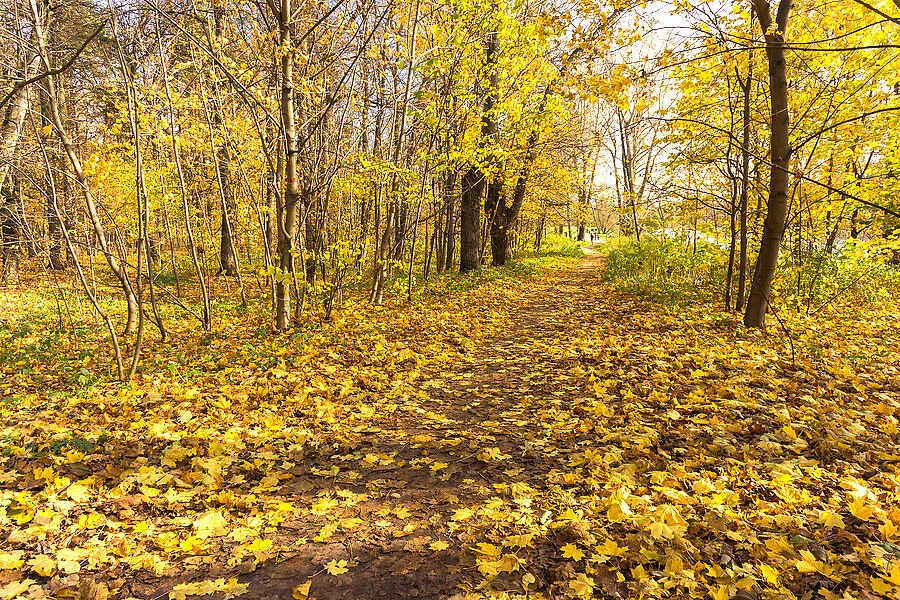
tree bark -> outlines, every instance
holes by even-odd
[[[21,179],[17,176],[7,177],[7,185],[0,187],[0,228],[3,252],[2,257],[3,263],[2,280],[8,284],[19,284],[20,248],[21,227],[19,221],[19,196],[21,192]]]
[[[481,198],[486,188],[485,212],[490,224],[492,254],[495,259],[491,262],[496,264],[496,257],[494,253],[494,237],[502,225],[504,207],[499,206],[502,196],[499,174],[491,172],[494,165],[490,164],[483,166],[475,164],[463,175],[461,206],[460,241],[460,274],[480,268],[480,224]],[[482,101],[480,141],[482,145],[486,143],[494,143],[497,133],[495,109],[498,83],[497,62],[498,45],[496,32],[490,32],[485,45],[485,62],[484,69],[488,77],[488,86]]]
[[[750,135],[751,131],[750,110],[751,93],[753,78],[753,59],[751,50],[748,73],[746,80],[737,79],[742,89],[742,143],[741,166],[740,215],[740,254],[738,274],[738,287],[735,302],[735,309],[739,311],[743,310],[746,293],[746,285],[748,273],[748,205],[750,178]]]
[[[774,22],[770,10],[770,3],[766,0],[753,0],[753,5],[765,35],[771,105],[770,154],[771,167],[767,210],[756,268],[744,317],[744,326],[759,328],[765,327],[765,317],[770,298],[781,243],[784,235],[788,205],[789,162],[791,150],[789,146],[789,118],[785,52],[785,36],[792,0],[780,0]]]
[[[228,277],[235,277],[238,273],[238,262],[235,248],[233,226],[231,215],[235,212],[233,181],[231,170],[231,158],[226,139],[217,147],[215,139],[211,142],[214,147],[218,182],[221,189],[222,203],[220,234],[219,272]],[[207,26],[206,31],[210,52],[216,55],[219,43],[224,37],[224,10],[222,2],[214,2],[212,13],[213,27]],[[212,126],[217,130],[222,129],[225,118],[218,87],[218,83],[214,81],[211,99]]]
[[[56,188],[56,173],[62,166],[58,147],[49,134],[43,134],[43,127],[53,124],[51,107],[50,90],[50,84],[55,77],[51,75],[46,78],[47,87],[43,88],[40,95],[42,132],[40,134],[42,143],[46,146],[49,159],[44,174],[44,186],[48,191],[51,186]],[[47,269],[52,270],[64,270],[65,266],[62,255],[62,246],[61,223],[57,212],[53,210],[51,194],[46,194],[45,211],[47,222],[47,240],[48,260]],[[52,94],[56,93],[57,89],[54,84]]]
[[[276,275],[276,289],[275,326],[278,331],[286,331],[290,326],[290,281],[294,276],[294,265],[292,252],[296,226],[299,195],[297,144],[297,132],[294,114],[294,97],[293,62],[296,51],[293,47],[291,31],[292,23],[292,13],[291,0],[281,0],[281,8],[278,15],[280,45],[286,49],[281,61],[281,70],[282,84],[280,101],[285,153],[284,198],[276,201],[276,211],[278,226],[278,247],[279,271]]]
[[[0,189],[2,189],[8,175],[16,151],[18,147],[25,118],[27,114],[30,95],[30,86],[24,86],[14,94],[6,110],[3,114],[2,126],[0,126]],[[37,53],[32,53],[27,56],[21,79],[23,81],[30,79],[36,74],[40,63],[40,59]]]
[[[462,176],[461,185],[460,212],[460,226],[459,273],[465,273],[478,269],[480,265],[479,249],[480,243],[480,222],[481,200],[484,189],[484,180],[478,168],[473,166],[466,170]]]

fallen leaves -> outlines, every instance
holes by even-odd
[[[771,338],[711,325],[707,308],[671,312],[583,279],[548,282],[498,288],[393,320],[361,325],[348,316],[340,323],[358,336],[305,330],[313,339],[255,340],[236,353],[228,336],[210,334],[210,349],[230,355],[225,369],[190,380],[144,379],[141,385],[84,396],[1,408],[9,453],[0,456],[0,515],[9,538],[0,558],[0,573],[29,583],[7,580],[1,592],[12,598],[37,585],[46,595],[77,596],[80,581],[164,579],[177,597],[242,594],[234,574],[257,578],[299,551],[308,567],[290,582],[294,600],[306,600],[319,581],[334,589],[382,575],[414,578],[438,567],[448,586],[462,584],[472,598],[529,593],[529,598],[654,597],[730,598],[753,592],[762,600],[800,598],[816,588],[838,597],[892,596],[900,592],[900,456],[896,453],[900,399],[890,362],[843,361],[841,349],[873,357],[878,337],[819,333],[822,362],[801,356],[797,368]],[[518,303],[517,329],[509,332],[506,314]],[[900,318],[883,316],[883,340]]]
[[[334,560],[334,559],[325,564],[325,571],[329,574],[335,576],[343,574],[349,571],[348,561],[343,559],[339,560]]]
[[[575,561],[580,561],[584,556],[584,552],[580,549],[573,543],[568,543],[561,548],[562,553],[563,557],[571,559]]]

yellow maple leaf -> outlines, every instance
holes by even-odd
[[[504,460],[511,457],[505,453],[504,455],[498,447],[484,448],[478,453],[477,458],[484,462],[489,462],[495,460]]]
[[[27,591],[29,587],[35,583],[35,580],[30,579],[26,579],[22,581],[11,582],[0,588],[0,598],[14,598]]]
[[[631,509],[625,501],[618,502],[614,502],[607,511],[607,516],[611,522],[620,522],[627,516],[632,514]]]
[[[221,511],[211,511],[204,514],[193,522],[197,537],[201,539],[205,539],[223,533],[227,520]]]
[[[569,543],[561,548],[563,557],[572,559],[576,561],[580,561],[584,557],[584,552],[580,549],[573,543]]]
[[[658,540],[664,540],[672,538],[674,534],[670,527],[662,522],[655,521],[650,524],[650,532],[652,537]]]
[[[437,540],[439,541],[432,542],[429,546],[431,550],[436,551],[441,551],[445,550],[449,548],[449,544],[441,540]]]
[[[820,516],[820,522],[826,527],[830,527],[842,529],[845,527],[842,516],[832,511],[825,511]]]
[[[87,487],[76,483],[69,486],[66,491],[67,496],[76,502],[83,503],[90,499],[91,495],[91,490]]]
[[[56,561],[48,555],[44,554],[40,554],[31,559],[28,564],[37,574],[43,577],[50,577],[56,572]]]
[[[880,577],[874,577],[874,576],[869,579],[871,589],[876,593],[883,596],[887,596],[893,593],[895,587]]]
[[[135,524],[133,528],[134,533],[140,534],[145,532],[150,529],[151,525],[148,521],[142,521]]]
[[[502,551],[502,547],[489,543],[481,542],[471,549],[478,553],[496,560],[501,556]]]
[[[474,513],[471,509],[467,508],[463,508],[458,510],[451,516],[451,520],[456,521],[463,521],[468,519],[472,517]]]
[[[273,544],[272,540],[268,539],[257,538],[245,546],[249,551],[254,552],[265,552],[271,549]]]
[[[311,508],[312,514],[322,515],[341,505],[339,501],[333,498],[327,497],[323,497],[312,504]]]
[[[627,552],[627,548],[622,548],[612,539],[607,539],[603,545],[595,546],[594,550],[600,554],[608,556],[622,556]]]
[[[63,573],[69,575],[74,574],[80,572],[81,568],[81,564],[76,560],[60,560],[57,564],[58,569]]]
[[[577,596],[584,598],[592,598],[593,594],[594,580],[583,573],[579,573],[575,578],[569,581],[569,586]]]
[[[19,569],[24,563],[21,557],[23,553],[20,551],[9,553],[0,553],[0,570]]]
[[[860,498],[855,498],[850,504],[849,508],[852,515],[864,521],[868,521],[876,511],[875,507],[865,502]]]
[[[879,526],[879,530],[880,530],[885,541],[889,541],[894,538],[898,530],[898,529],[891,520],[887,520]]]
[[[325,564],[325,570],[330,574],[336,576],[348,572],[349,570],[347,561],[343,559],[339,560],[333,559]]]
[[[532,534],[519,534],[510,536],[504,541],[504,545],[512,547],[522,547],[520,548],[531,547],[534,535]]]
[[[307,600],[309,592],[311,585],[311,581],[307,581],[307,582],[298,586],[293,589],[292,593],[292,597],[296,600]]]
[[[197,536],[189,536],[180,542],[180,546],[183,551],[190,554],[202,554],[205,550],[205,542]]]
[[[760,572],[768,583],[774,585],[778,585],[778,571],[773,567],[767,564],[760,564],[759,567]]]
[[[498,560],[491,560],[479,559],[476,561],[479,572],[489,581],[494,579],[501,571],[502,563]]]
[[[730,597],[729,586],[725,585],[719,585],[715,589],[709,588],[710,594],[713,600],[729,600]]]
[[[802,573],[810,573],[817,572],[817,567],[815,561],[801,560],[797,560],[795,563],[796,569]]]
[[[900,564],[896,563],[892,563],[888,572],[888,575],[885,579],[889,582],[895,586],[900,587]]]

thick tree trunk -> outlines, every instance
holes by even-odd
[[[503,266],[507,262],[509,246],[508,224],[506,220],[508,216],[508,210],[502,188],[502,183],[494,182],[487,186],[486,208],[490,222],[490,236],[492,259],[492,266]]]
[[[463,186],[461,202],[460,245],[460,273],[480,268],[481,229],[480,216],[482,194],[486,187],[485,212],[488,219],[492,241],[492,255],[494,244],[493,239],[503,217],[498,203],[501,197],[501,183],[495,180],[498,176],[489,169],[472,166],[463,177]],[[485,45],[485,63],[484,68],[488,78],[488,87],[483,98],[481,116],[481,143],[494,143],[497,133],[496,117],[494,110],[497,98],[498,75],[497,70],[497,59],[498,45],[496,32],[491,32]]]
[[[455,202],[456,172],[450,170],[447,174],[445,184],[445,196],[446,208],[444,226],[444,254],[443,271],[450,271],[453,267],[453,260],[456,238],[454,228],[455,223],[454,206]]]
[[[773,28],[769,2],[765,0],[754,0],[753,5],[759,18],[762,29],[765,33],[771,104],[770,152],[771,168],[767,211],[757,264],[744,317],[744,326],[761,328],[765,326],[765,317],[768,306],[781,243],[784,235],[788,204],[789,162],[790,156],[788,95],[785,54],[785,34],[792,0],[780,0]]]
[[[6,107],[0,127],[0,189],[2,189],[12,164],[14,156],[18,147],[24,121],[28,111],[31,86],[25,86],[18,90]],[[26,59],[26,63],[21,79],[23,81],[33,77],[37,72],[40,62],[39,56],[32,52]]]
[[[470,167],[463,175],[461,185],[460,212],[460,260],[459,272],[464,273],[478,269],[480,265],[479,249],[480,245],[480,221],[481,199],[484,188],[484,180],[479,170],[475,167]]]

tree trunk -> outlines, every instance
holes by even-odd
[[[56,195],[49,191],[52,186],[55,190],[57,178],[54,169],[59,170],[61,163],[57,143],[52,139],[51,135],[43,133],[43,127],[52,123],[50,91],[46,88],[42,88],[40,96],[41,106],[41,141],[47,149],[49,168],[45,169],[44,176],[44,187],[47,191],[46,195],[45,210],[47,225],[48,263],[46,267],[50,270],[65,270],[65,265],[62,255],[62,243],[61,224],[57,212],[53,210],[53,203],[50,196]],[[51,81],[55,77],[50,75],[46,79]],[[54,94],[57,88],[53,86]]]
[[[744,326],[760,328],[765,327],[765,317],[768,306],[780,248],[784,233],[788,206],[789,161],[790,157],[788,94],[785,55],[785,34],[792,0],[779,0],[775,21],[773,25],[769,2],[765,0],[753,0],[753,4],[765,35],[768,66],[771,104],[770,156],[771,168],[767,211],[757,264],[744,317]]]
[[[491,173],[490,164],[487,168],[471,167],[463,177],[463,195],[461,201],[460,247],[460,273],[480,268],[480,221],[481,197],[486,187],[485,212],[490,224],[492,255],[498,230],[502,225],[504,207],[498,206],[501,199],[501,183],[493,179],[499,176]],[[490,32],[485,47],[485,60],[484,69],[488,77],[488,87],[482,100],[480,144],[495,143],[497,131],[496,117],[494,110],[497,98],[498,75],[497,70],[497,60],[498,46],[496,32]],[[492,263],[497,264],[495,255]]]
[[[220,268],[219,272],[228,277],[235,277],[238,273],[238,262],[235,246],[232,215],[235,211],[233,180],[231,170],[231,158],[226,139],[216,148],[216,140],[211,141],[214,147],[218,182],[220,186],[223,206],[222,207],[220,229],[220,251],[219,256]],[[208,37],[211,32],[216,39],[208,39],[211,52],[216,53],[217,41],[224,38],[224,11],[223,4],[215,1],[212,12],[213,22],[212,32],[208,26],[206,32]],[[213,81],[212,99],[212,105],[211,109],[213,126],[216,130],[222,130],[225,117],[217,82]]]
[[[21,227],[19,221],[19,196],[21,192],[21,179],[15,174],[11,177],[7,177],[7,184],[0,189],[0,228],[3,252],[2,257],[3,263],[2,280],[8,284],[19,284],[20,245]]]
[[[444,234],[445,238],[444,247],[444,254],[443,271],[450,271],[453,267],[453,258],[456,238],[454,229],[455,221],[454,211],[456,179],[457,175],[455,169],[447,172],[445,184],[445,196],[446,207],[444,227]]]
[[[737,188],[736,190],[737,183],[733,181],[732,188],[732,196],[730,204],[729,217],[730,233],[729,254],[726,274],[724,299],[726,311],[730,311],[731,307],[734,269],[735,256],[737,241],[736,221],[738,209]],[[731,166],[728,171],[731,172]]]
[[[480,259],[479,255],[481,198],[484,188],[484,181],[479,170],[475,167],[470,167],[463,175],[461,185],[460,212],[460,260],[459,272],[464,273],[478,269],[480,265]]]
[[[281,94],[281,115],[285,141],[284,146],[285,155],[284,198],[276,200],[276,210],[278,226],[278,247],[279,271],[276,275],[276,291],[275,326],[278,331],[286,331],[290,326],[290,282],[293,277],[294,268],[292,251],[296,225],[299,196],[297,144],[297,133],[294,115],[294,98],[293,63],[296,52],[292,45],[292,13],[291,0],[282,0],[278,17],[279,25],[279,44],[287,49],[282,57],[281,66],[282,85]]]
[[[18,147],[24,121],[28,112],[31,86],[23,86],[11,99],[4,114],[0,128],[0,189],[2,189],[11,166]],[[23,81],[33,77],[37,72],[40,62],[38,54],[31,52],[27,57],[21,79]]]
[[[735,309],[739,311],[743,310],[748,272],[748,204],[750,177],[750,134],[751,130],[750,111],[750,103],[753,78],[753,61],[751,53],[749,64],[748,76],[745,81],[738,79],[741,87],[743,96],[742,117],[742,144],[741,173],[740,208],[740,256],[738,274],[738,287],[735,302]]]

